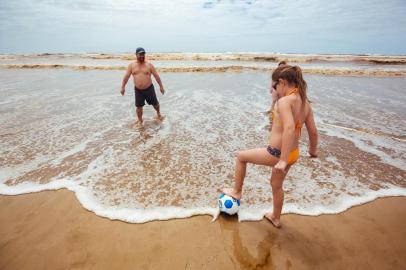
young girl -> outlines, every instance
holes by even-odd
[[[273,123],[267,148],[260,148],[241,151],[237,153],[235,173],[235,183],[233,188],[223,188],[222,192],[237,199],[241,199],[243,183],[246,173],[246,167],[247,163],[269,166],[273,167],[272,171],[271,182],[273,197],[273,213],[265,213],[265,217],[277,228],[281,227],[280,217],[284,199],[283,182],[290,168],[297,160],[299,156],[299,142],[302,125],[305,124],[308,132],[310,145],[309,150],[310,157],[317,157],[317,144],[318,136],[311,106],[307,98],[307,85],[303,78],[301,69],[297,66],[281,65],[272,73],[272,80],[271,91],[275,91],[272,96],[277,100],[272,112]]]

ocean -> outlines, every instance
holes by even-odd
[[[300,144],[301,156],[284,181],[285,199],[283,213],[314,215],[339,213],[353,206],[371,201],[378,197],[406,195],[406,56],[356,55],[323,55],[256,53],[195,54],[189,53],[155,53],[147,56],[157,68],[167,92],[163,96],[157,91],[164,120],[155,120],[155,112],[151,106],[144,107],[144,127],[135,126],[134,94],[132,78],[127,85],[125,97],[119,93],[124,70],[134,56],[127,54],[90,54],[0,55],[0,194],[13,195],[65,188],[73,191],[84,208],[104,217],[136,223],[206,214],[215,216],[220,188],[232,185],[236,151],[267,146],[270,123],[268,112],[272,101],[269,91],[271,73],[281,59],[299,65],[303,70],[319,133],[319,159],[309,159],[306,131],[304,127]],[[272,195],[269,181],[272,168],[249,164],[239,214],[239,220],[261,220],[265,212],[272,211]]]

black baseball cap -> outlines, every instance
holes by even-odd
[[[136,54],[143,53],[145,53],[145,51],[142,47],[138,47],[136,50]]]

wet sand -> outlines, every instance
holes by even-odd
[[[383,198],[361,206],[354,207],[341,214],[315,217],[292,215],[283,215],[283,228],[279,230],[275,229],[265,220],[258,222],[239,222],[234,218],[221,217],[218,221],[211,223],[211,216],[198,216],[186,219],[150,222],[145,224],[130,224],[99,217],[83,208],[70,191],[61,190],[14,196],[0,196],[0,269],[406,269],[406,197]]]

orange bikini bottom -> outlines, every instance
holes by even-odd
[[[297,147],[297,148],[290,152],[288,159],[288,164],[291,165],[295,163],[298,160],[299,156],[299,147]],[[267,148],[268,153],[278,158],[280,158],[281,152],[280,150],[276,148],[271,148],[273,147],[269,146]]]

